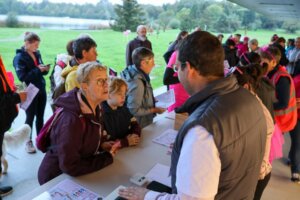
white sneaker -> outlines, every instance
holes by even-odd
[[[298,173],[292,173],[291,181],[296,183],[300,184],[300,174]]]
[[[27,152],[28,153],[33,154],[31,153],[36,153],[36,150],[34,146],[32,141],[31,140],[27,142],[26,145],[25,149]]]

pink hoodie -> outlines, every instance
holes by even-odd
[[[182,84],[180,83],[176,83],[178,84],[173,84],[168,87],[171,87],[169,88],[174,90],[175,98],[175,103],[171,106],[168,109],[169,112],[173,111],[176,108],[181,106],[189,97],[188,93],[185,90]],[[177,55],[177,51],[174,51],[169,60],[167,67],[172,68],[173,68],[173,66],[176,62]],[[179,76],[178,75],[178,73],[176,72],[172,75],[175,77]]]

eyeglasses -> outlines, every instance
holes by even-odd
[[[108,84],[109,79],[107,78],[104,79],[100,78],[96,80],[96,82],[98,86],[102,86],[102,87],[106,85],[104,84]]]
[[[178,71],[180,66],[180,68],[187,66],[186,65],[186,63],[185,62],[179,63],[178,62],[172,65],[173,66],[173,70],[176,71]]]

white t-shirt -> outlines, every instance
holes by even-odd
[[[162,200],[183,200],[187,199],[192,200],[213,200],[217,193],[218,189],[219,178],[221,170],[221,162],[219,157],[219,153],[212,136],[204,127],[198,125],[188,131],[187,135],[185,136],[181,150],[180,155],[177,166],[176,176],[176,185],[178,194],[172,194],[160,193],[149,191],[146,195],[144,199],[147,200],[151,200],[155,199]]]

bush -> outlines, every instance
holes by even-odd
[[[172,19],[169,24],[168,26],[172,29],[179,29],[180,25],[180,21],[176,19]]]
[[[295,21],[287,21],[283,23],[282,28],[286,30],[287,33],[296,33],[296,31],[300,29],[300,23]]]
[[[6,22],[6,26],[9,27],[18,27],[19,23],[18,21],[17,14],[14,12],[9,12],[7,15],[6,21],[4,22]]]

